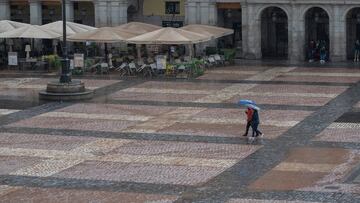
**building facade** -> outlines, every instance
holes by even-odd
[[[307,57],[307,51],[310,41],[322,41],[326,43],[329,55],[329,59],[333,61],[343,61],[353,57],[353,50],[356,39],[360,39],[360,0],[333,0],[329,1],[321,0],[275,0],[271,1],[265,0],[188,0],[185,5],[186,23],[196,23],[216,25],[222,25],[226,22],[234,23],[232,27],[241,27],[241,34],[242,54],[244,58],[259,59],[269,57],[280,57],[289,59],[295,61],[304,61]],[[237,17],[233,18],[235,12]]]
[[[321,41],[325,43],[329,54],[329,59],[333,61],[342,61],[352,58],[355,40],[360,39],[360,0],[275,0],[271,1],[267,0],[66,0],[67,20],[99,27],[104,26],[116,26],[131,21],[141,21],[166,26],[179,26],[196,23],[222,26],[234,29],[235,31],[231,44],[239,48],[242,57],[251,59],[272,58],[282,58],[300,62],[307,58],[310,41]],[[0,19],[7,19],[34,24],[43,24],[61,19],[61,0],[0,0]]]

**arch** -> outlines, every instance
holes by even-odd
[[[289,20],[290,15],[291,16],[289,12],[289,9],[284,6],[285,5],[272,4],[268,4],[266,5],[265,5],[259,8],[257,12],[256,11],[257,16],[256,14],[256,20],[261,20],[261,17],[264,11],[269,8],[275,7],[281,9],[284,13],[285,11],[285,13]]]
[[[128,6],[127,11],[127,19],[128,17],[127,21],[130,22],[134,21],[137,13],[138,11],[136,7],[135,6],[131,4],[131,5]]]
[[[288,16],[286,12],[282,8],[275,6],[271,6],[263,9],[260,15],[261,33],[261,52],[263,58],[288,58],[288,42],[289,44],[288,35]]]
[[[326,60],[329,60],[330,32],[329,34],[330,28],[330,19],[329,15],[327,11],[321,7],[312,7],[307,9],[304,14],[305,24],[305,39],[306,49],[305,47],[307,59],[312,60],[320,60],[320,53],[321,48],[325,46],[326,56]]]
[[[344,9],[343,9],[341,14],[342,18],[341,19],[345,21],[346,21],[346,19],[349,13],[354,9],[359,8],[359,6],[350,6],[348,7]]]
[[[21,2],[11,1],[9,2],[10,6],[10,20],[20,22],[26,23],[30,23],[30,7],[29,2]]]
[[[346,49],[347,59],[354,59],[355,47],[355,42],[360,39],[360,7],[352,7],[352,8],[348,10],[345,16],[346,20],[345,19],[346,25]]]
[[[326,12],[327,16],[329,17],[329,21],[332,21],[333,13],[331,9],[326,6],[320,5],[310,5],[306,7],[302,10],[300,18],[304,19],[306,18],[306,14],[312,9],[317,8],[321,9]]]
[[[91,1],[77,1],[79,2],[74,2],[74,22],[91,26],[95,26],[95,6],[93,2]]]

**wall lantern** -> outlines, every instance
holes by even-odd
[[[315,13],[315,17],[314,18],[315,22],[319,22],[320,20],[320,14],[319,13]]]
[[[55,10],[54,9],[50,9],[49,11],[49,15],[52,16],[55,14]]]
[[[231,18],[232,16],[232,10],[230,9],[229,8],[226,12],[226,14],[227,18]]]
[[[277,21],[277,14],[274,12],[273,11],[271,18],[272,16],[272,21],[275,22]]]
[[[81,15],[84,16],[86,15],[86,9],[82,9],[81,11]]]

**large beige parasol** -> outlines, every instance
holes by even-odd
[[[133,33],[129,32],[126,30],[120,28],[106,27],[102,27],[97,29],[81,33],[76,34],[69,37],[68,38],[69,41],[76,41],[80,42],[89,41],[95,42],[110,43],[122,42],[126,40],[135,36],[137,36]]]
[[[130,22],[116,27],[116,28],[120,28],[126,30],[135,34],[139,35],[154,31],[162,28],[162,27],[155,25],[145,23],[137,22]]]
[[[204,35],[184,30],[176,28],[166,27],[168,28],[161,28],[161,29],[138,36],[128,39],[127,42],[137,44],[189,44],[193,44],[207,41],[211,39],[211,37]]]
[[[0,38],[21,38],[40,39],[52,39],[59,38],[62,36],[61,35],[57,33],[37,25],[31,25],[22,27],[9,31],[5,32],[0,34]]]
[[[21,27],[28,26],[29,26],[29,24],[17,22],[15,21],[5,20],[1,20],[0,23],[0,33],[1,33],[13,30]]]
[[[197,33],[212,37],[213,38],[217,38],[232,34],[235,32],[231,29],[207,25],[195,24],[191,24],[183,27],[179,29],[181,29]]]
[[[97,29],[97,28],[81,24],[70,22],[66,22],[66,33],[69,37],[69,35],[73,35],[79,33],[80,33]],[[42,27],[55,32],[61,35],[63,35],[63,21],[57,21],[48,24],[42,25]]]

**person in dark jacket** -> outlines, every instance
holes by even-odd
[[[354,63],[355,62],[359,62],[360,50],[360,41],[358,40],[356,40],[354,49],[355,49]]]
[[[260,124],[260,120],[259,116],[258,111],[254,109],[251,122],[251,126],[253,130],[252,135],[253,136],[248,139],[251,141],[252,141],[256,138],[255,137],[261,136],[262,138],[263,134],[258,128],[259,124]]]

